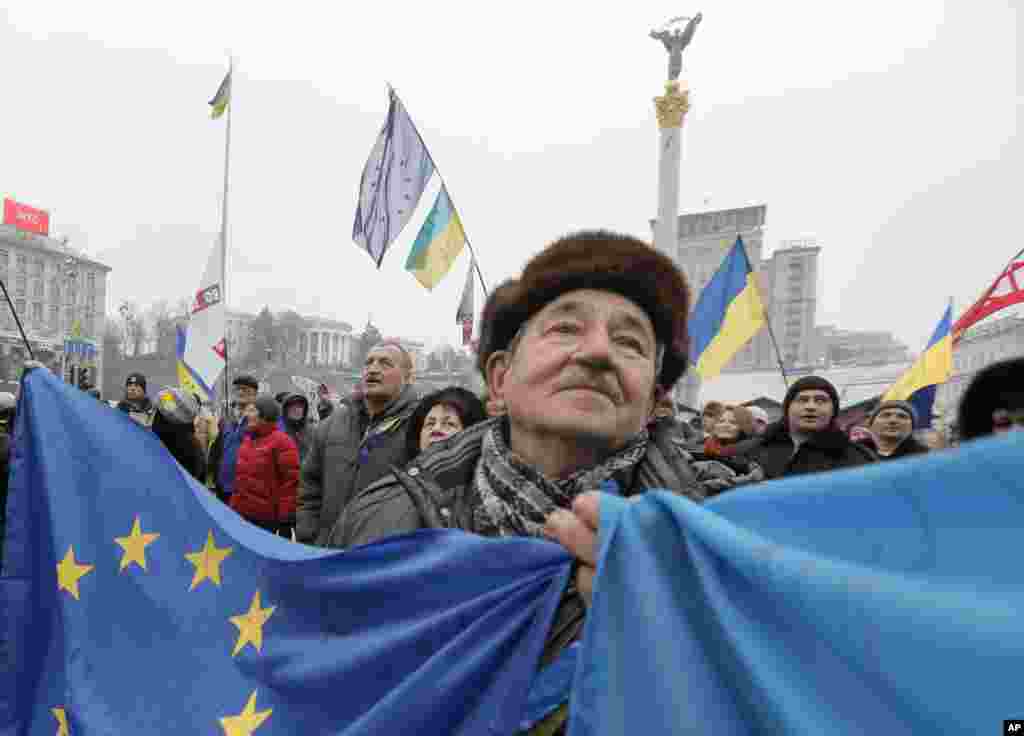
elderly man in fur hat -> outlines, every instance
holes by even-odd
[[[478,367],[486,379],[490,398],[501,401],[506,412],[437,443],[407,466],[366,489],[352,502],[331,534],[331,546],[348,547],[424,527],[454,527],[488,536],[558,536],[557,514],[566,520],[575,498],[588,491],[606,489],[628,496],[663,488],[700,501],[705,495],[675,423],[648,424],[656,398],[672,388],[686,367],[688,291],[684,276],[669,258],[635,238],[603,231],[586,231],[561,238],[528,262],[520,278],[502,284],[490,296],[483,312]],[[568,592],[555,620],[545,657],[551,657],[580,633],[585,605],[575,585]],[[589,569],[580,580],[588,586],[593,560],[579,560]]]

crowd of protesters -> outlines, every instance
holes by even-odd
[[[357,392],[335,404],[321,385],[316,407],[302,394],[261,394],[259,381],[251,375],[234,376],[232,414],[219,420],[181,389],[165,388],[150,401],[144,375],[130,374],[119,409],[155,433],[182,467],[243,518],[273,534],[320,547],[349,548],[421,528],[455,528],[486,536],[537,536],[561,542],[577,560],[577,571],[556,613],[541,662],[547,663],[581,634],[596,565],[597,502],[590,491],[601,490],[629,497],[660,488],[700,502],[720,494],[789,476],[852,469],[876,462],[906,460],[931,451],[915,434],[916,408],[903,400],[879,402],[863,424],[847,432],[839,428],[840,401],[835,386],[820,376],[805,376],[789,386],[776,422],[761,407],[707,402],[697,422],[682,422],[669,395],[688,364],[686,319],[692,299],[683,274],[670,259],[637,239],[604,231],[584,231],[559,239],[528,262],[520,276],[493,289],[483,310],[477,366],[487,385],[484,397],[454,385],[421,397],[409,353],[396,341],[383,340],[368,352]],[[994,365],[979,374],[963,398],[958,423],[962,441],[1024,426],[1023,359]],[[0,394],[0,436],[9,431],[14,405]]]

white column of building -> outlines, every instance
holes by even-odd
[[[689,107],[689,91],[685,83],[673,80],[666,83],[664,96],[654,98],[659,130],[658,182],[658,215],[655,231],[655,247],[673,260],[677,262],[680,172],[683,122]],[[691,368],[678,383],[675,392],[675,399],[696,409],[700,386],[699,379]]]

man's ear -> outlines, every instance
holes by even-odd
[[[489,398],[493,400],[503,400],[506,381],[512,362],[512,354],[507,351],[496,351],[489,357],[485,366],[485,377],[487,384]]]

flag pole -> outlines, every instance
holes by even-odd
[[[441,172],[424,141],[412,117],[406,107],[406,115],[410,122],[428,158],[431,162],[433,168],[445,189],[447,189],[447,184]],[[472,264],[483,289],[485,300],[488,298],[488,290],[479,266],[479,260],[466,232],[464,225],[462,229],[465,242],[470,251],[472,258]],[[388,92],[401,102],[401,100],[393,86],[387,82]],[[458,210],[451,198],[449,197],[452,209],[458,217]],[[460,215],[460,222],[462,219]]]
[[[223,398],[225,423],[229,419],[228,405],[228,398],[230,390],[229,373],[229,347],[227,337],[228,294],[226,261],[228,222],[230,160],[231,124],[233,115],[234,99],[233,57],[229,53],[229,83],[225,140],[224,175],[220,236],[221,254],[221,286],[225,317],[224,342],[224,385]]]
[[[789,387],[781,354],[771,323],[770,316],[765,300],[762,299],[763,312],[768,333],[776,356],[777,362],[786,391],[788,392]],[[748,265],[752,265],[747,252],[745,243],[740,235],[737,238]]]

